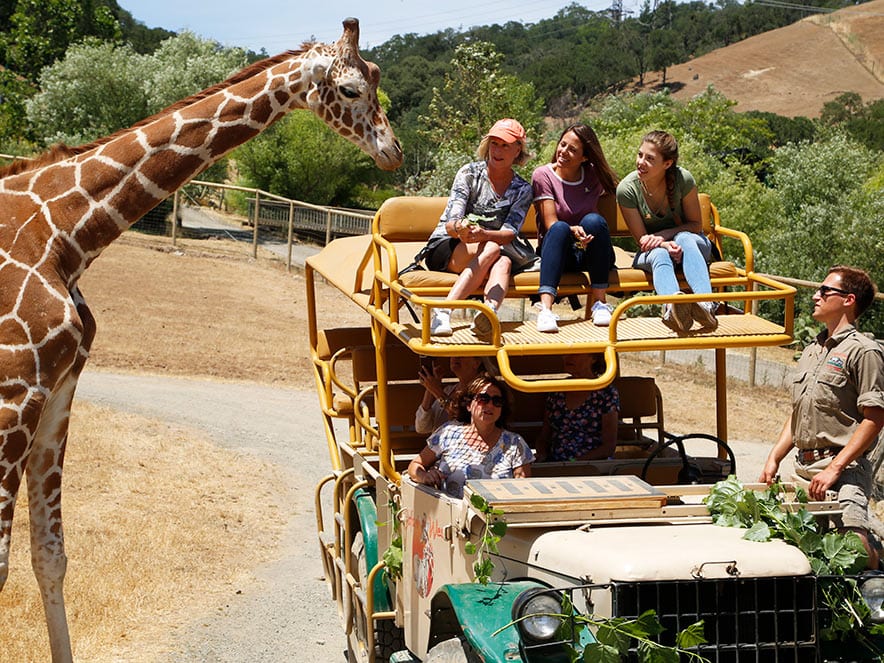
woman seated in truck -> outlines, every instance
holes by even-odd
[[[565,461],[606,459],[613,456],[616,445],[619,415],[619,395],[615,386],[609,385],[599,390],[583,391],[551,392],[547,396],[544,420],[536,445],[538,461]],[[563,369],[574,378],[595,378],[604,368],[603,355],[597,353],[563,355]]]
[[[486,375],[477,378],[470,384],[462,400],[458,420],[447,422],[430,436],[426,446],[408,465],[408,474],[415,482],[446,489],[448,493],[458,497],[462,494],[463,484],[468,479],[530,477],[530,465],[534,458],[533,452],[521,436],[504,428],[511,408],[511,396],[504,382],[494,377]]]
[[[415,431],[422,434],[429,434],[446,422],[458,416],[460,395],[465,392],[472,380],[488,372],[482,357],[452,356],[449,361],[450,369],[458,381],[450,384],[443,384],[444,372],[443,361],[439,358],[426,357],[422,359],[418,379],[425,389],[423,398],[415,413]]]
[[[532,179],[541,258],[539,295],[541,305],[536,324],[539,332],[554,332],[559,329],[552,308],[562,275],[565,271],[589,271],[591,290],[586,310],[595,325],[606,326],[610,323],[612,309],[606,302],[609,271],[615,265],[614,253],[607,222],[598,212],[598,198],[606,192],[614,195],[619,179],[607,162],[595,132],[586,124],[573,124],[561,134],[551,162],[535,169]]]
[[[526,148],[526,132],[520,123],[512,118],[497,121],[483,138],[477,151],[478,161],[467,164],[458,171],[451,189],[447,205],[422,254],[426,268],[435,271],[450,271],[460,275],[445,299],[450,300],[466,299],[487,277],[483,300],[495,313],[499,308],[508,289],[512,261],[502,253],[502,247],[512,242],[519,233],[530,205],[532,196],[531,185],[513,170],[513,164],[524,164],[530,158]],[[435,308],[432,313],[431,335],[451,336],[450,308]],[[490,319],[478,312],[473,322],[474,333],[488,335],[492,328]]]
[[[624,218],[640,249],[634,260],[634,267],[651,272],[656,293],[663,295],[681,294],[675,271],[675,266],[681,264],[685,279],[694,294],[712,293],[708,267],[712,254],[712,243],[702,232],[701,212],[696,184],[690,172],[678,165],[678,145],[674,137],[664,131],[652,131],[643,137],[636,159],[636,170],[624,178],[617,187],[617,200]],[[664,304],[662,321],[673,331],[686,332],[697,322],[703,332],[715,330],[719,324],[715,315],[717,305],[712,302],[697,302],[690,304]]]

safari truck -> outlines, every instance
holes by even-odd
[[[802,551],[782,541],[755,542],[742,539],[745,530],[714,525],[703,499],[712,483],[736,473],[736,457],[727,442],[726,349],[784,345],[792,341],[794,289],[754,273],[752,245],[746,234],[724,227],[709,197],[701,194],[704,230],[724,257],[735,246],[738,258],[711,264],[712,295],[682,294],[680,301],[721,301],[720,325],[714,332],[676,334],[647,310],[673,299],[654,294],[645,272],[632,269],[630,252],[616,248],[618,269],[611,271],[609,293],[618,298],[609,328],[600,328],[585,320],[561,321],[559,334],[538,334],[532,320],[492,320],[491,336],[475,337],[467,314],[447,338],[430,336],[430,312],[448,292],[456,275],[406,268],[424,244],[446,205],[444,198],[399,197],[385,201],[374,217],[371,235],[338,238],[306,262],[310,347],[329,454],[329,473],[314,489],[318,543],[328,587],[348,638],[350,661],[568,661],[593,643],[597,630],[579,627],[588,619],[638,618],[651,609],[665,629],[657,640],[672,646],[675,633],[701,621],[705,641],[689,651],[716,662],[809,662],[832,660],[821,649],[822,608],[817,598],[817,579]],[[613,382],[620,392],[621,408],[616,453],[606,460],[563,463],[533,463],[531,479],[467,480],[461,498],[409,480],[404,468],[427,441],[414,430],[414,414],[423,393],[418,377],[421,358],[445,359],[454,356],[477,356],[493,360],[515,396],[514,416],[508,427],[532,443],[542,423],[545,394],[551,391],[599,389]],[[677,349],[715,350],[715,432],[676,437],[665,429],[662,397],[652,377],[622,374],[619,361],[624,353]],[[561,359],[567,353],[600,353],[606,369],[593,379],[576,379],[563,373]],[[364,326],[340,327],[337,314],[321,321],[317,301],[328,296],[326,284],[366,322]],[[536,271],[513,276],[506,302],[522,302],[538,290]],[[612,197],[603,197],[599,205],[614,237],[629,235]],[[778,300],[784,303],[784,325],[750,313],[759,300]],[[559,291],[564,296],[588,294],[588,274],[565,274]],[[450,308],[491,313],[479,298],[444,303]],[[820,502],[807,505],[821,519],[837,509],[837,503]],[[536,241],[535,217],[530,213],[522,230],[528,240]]]

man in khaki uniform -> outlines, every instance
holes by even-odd
[[[828,490],[836,491],[843,510],[838,524],[841,529],[857,532],[869,553],[869,568],[878,568],[878,553],[870,543],[869,496],[872,491],[873,468],[867,454],[875,444],[884,424],[884,353],[878,343],[857,331],[854,322],[873,302],[876,287],[865,271],[845,266],[830,268],[828,275],[814,295],[813,318],[827,327],[801,354],[792,388],[793,410],[770,454],[760,475],[760,481],[770,483],[775,479],[780,464],[792,448],[796,448],[795,475],[809,482],[808,493],[811,499],[824,500]]]

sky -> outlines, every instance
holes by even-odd
[[[244,48],[258,52],[263,48],[270,56],[296,47],[308,39],[332,43],[342,35],[342,20],[351,16],[360,21],[360,48],[371,48],[380,45],[396,34],[416,33],[422,35],[450,28],[458,30],[480,25],[501,24],[511,21],[531,23],[554,16],[560,9],[573,3],[568,0],[488,0],[478,3],[474,0],[326,0],[118,0],[118,4],[149,28],[157,27],[177,32],[188,30],[201,37],[219,42],[223,46]],[[594,12],[611,6],[611,0],[584,0],[581,4]],[[638,0],[623,0],[624,9],[639,4]]]

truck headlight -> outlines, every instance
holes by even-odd
[[[861,582],[860,588],[860,592],[865,602],[870,610],[870,618],[873,623],[884,623],[884,575],[876,575],[869,576]]]
[[[513,603],[513,616],[523,637],[530,642],[535,643],[548,641],[554,638],[563,621],[561,601],[557,595],[546,590],[531,590],[524,591]]]

